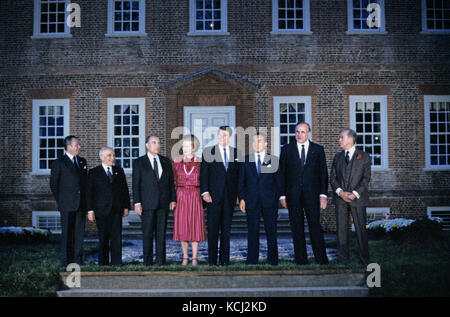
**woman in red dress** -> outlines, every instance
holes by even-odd
[[[173,241],[181,241],[183,254],[183,260],[182,265],[186,266],[189,260],[188,253],[189,241],[192,245],[192,265],[197,267],[198,263],[197,258],[199,242],[206,240],[204,217],[204,211],[200,194],[200,161],[202,160],[194,155],[199,145],[198,139],[192,135],[188,135],[183,138],[182,146],[183,156],[175,158],[173,165],[174,176],[177,198],[177,205],[174,214],[174,228]]]

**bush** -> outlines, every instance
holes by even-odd
[[[413,243],[422,242],[439,239],[442,228],[442,219],[438,218],[433,218],[421,217],[415,220],[401,218],[380,220],[372,222],[367,225],[369,239],[377,240],[382,239],[390,239],[394,241]]]
[[[11,243],[27,243],[44,242],[48,242],[51,234],[50,230],[46,229],[42,229],[31,227],[0,227],[0,242]]]

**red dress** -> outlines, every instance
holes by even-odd
[[[177,198],[177,204],[174,213],[174,229],[173,240],[178,241],[200,242],[206,240],[206,234],[204,218],[204,212],[200,192],[200,163],[198,157],[193,161],[184,161],[181,157],[174,160],[173,166],[174,176]]]

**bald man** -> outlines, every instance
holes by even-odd
[[[102,164],[88,171],[87,194],[87,201],[88,219],[97,224],[99,239],[99,265],[120,265],[122,262],[122,217],[128,216],[130,205],[130,200],[128,188],[125,175],[122,167],[114,166],[115,158],[115,154],[113,149],[109,147],[104,147],[99,151],[99,156]]]

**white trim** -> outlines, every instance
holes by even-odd
[[[448,211],[449,216],[450,218],[450,206],[431,206],[427,207],[427,215],[428,217],[432,217],[432,212],[438,211],[436,212],[443,211]],[[445,228],[442,230],[450,230],[450,228]],[[438,216],[433,216],[436,217],[440,217]],[[441,216],[440,218],[442,218]]]
[[[30,37],[33,39],[37,39],[60,38],[71,38],[72,36],[71,31],[70,33],[70,28],[67,24],[67,19],[70,13],[70,12],[65,9],[71,4],[71,0],[65,0],[65,8],[64,29],[63,33],[40,33],[41,11],[41,0],[34,0],[33,26],[33,35]]]
[[[427,9],[426,0],[422,0],[421,3],[421,16],[422,26],[422,30],[421,34],[434,35],[446,35],[450,34],[450,29],[428,29],[427,26]]]
[[[383,214],[384,217],[386,217],[390,215],[390,208],[388,207],[367,207],[366,210],[367,218],[369,218],[369,215],[376,214]]]
[[[376,34],[387,34],[385,26],[386,21],[385,16],[385,7],[384,0],[378,0],[378,4],[380,5],[381,12],[380,17],[381,21],[381,24],[379,28],[366,29],[355,29],[353,26],[353,0],[347,0],[347,22],[348,28],[346,32],[347,35]]]
[[[220,17],[221,25],[221,30],[196,30],[196,0],[189,0],[189,30],[187,34],[189,36],[206,36],[211,35],[216,36],[231,35],[228,31],[228,0],[220,0],[221,6],[221,19]]]
[[[60,225],[60,212],[58,211],[32,211],[32,226],[34,227],[38,227],[39,223],[39,217],[59,217],[58,222]],[[61,230],[55,230],[51,228],[46,228],[49,229],[50,229],[51,233],[54,234],[60,234],[61,232]]]
[[[144,0],[139,0],[139,31],[114,31],[114,6],[113,4],[115,0],[108,0],[107,7],[107,31],[105,34],[106,37],[117,37],[140,36],[147,36],[147,33],[145,31],[145,25],[146,5],[145,7],[146,1]]]
[[[228,118],[230,118],[230,122],[227,124],[233,129],[233,136],[230,141],[230,146],[235,146],[236,136],[235,130],[236,128],[236,106],[184,106],[183,109],[183,114],[184,126],[187,130],[185,131],[188,133],[194,134],[194,131],[192,129],[190,117],[193,114],[201,114],[219,112],[227,114]],[[217,144],[217,140],[214,140],[212,144],[201,145],[203,149],[208,146],[213,146],[211,145]],[[201,154],[200,148],[196,154]],[[208,126],[202,129],[204,131]]]
[[[424,170],[429,171],[450,170],[450,164],[444,165],[431,165],[430,158],[431,158],[430,147],[430,115],[429,106],[430,102],[450,102],[450,95],[424,95],[424,117],[425,125],[424,129],[425,141],[425,166]]]
[[[372,166],[372,171],[390,171],[388,159],[389,157],[388,151],[389,151],[388,141],[389,143],[388,134],[387,101],[387,95],[350,95],[349,98],[350,127],[350,128],[356,131],[356,102],[376,102],[380,103],[380,133],[382,138],[381,143],[381,166]]]
[[[139,106],[139,156],[143,156],[146,152],[145,147],[145,122],[146,105],[145,98],[107,98],[107,145],[114,149],[114,104],[138,104]],[[128,174],[132,173],[132,168],[124,168],[124,173]]]
[[[273,98],[274,130],[273,141],[272,154],[279,156],[280,154],[280,103],[305,103],[305,122],[309,123],[312,128],[312,112],[311,110],[312,100],[311,96],[274,96]],[[312,132],[311,134],[311,140],[312,138]]]
[[[39,129],[40,125],[39,114],[39,106],[48,106],[53,104],[59,104],[59,106],[63,106],[64,128],[63,137],[64,137],[70,134],[70,99],[33,99],[32,102],[32,170],[31,175],[49,175],[51,170],[49,169],[40,169],[39,161],[40,141]]]
[[[312,35],[310,21],[310,0],[303,0],[303,29],[288,30],[280,29],[278,27],[278,0],[272,0],[272,30],[269,34],[276,35]]]

